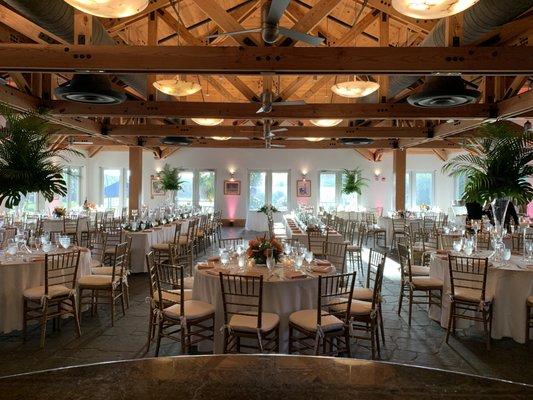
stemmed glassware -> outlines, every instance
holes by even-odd
[[[300,270],[302,266],[304,259],[305,255],[300,252],[298,252],[295,256],[295,262],[296,270]]]
[[[238,257],[242,256],[244,253],[244,246],[242,245],[237,245],[236,247],[236,251],[235,251]]]
[[[266,264],[269,271],[269,279],[272,277],[276,262],[275,263],[274,253],[273,249],[267,249],[266,252]]]
[[[305,261],[308,263],[306,264],[311,264],[314,258],[314,256],[313,252],[309,250],[305,254]]]
[[[65,249],[68,249],[71,243],[71,240],[69,236],[65,235],[66,236],[60,236],[59,241],[60,245]]]
[[[226,268],[229,262],[230,258],[230,256],[228,250],[224,249],[220,252],[220,261],[224,268]]]

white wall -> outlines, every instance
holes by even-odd
[[[364,191],[358,203],[367,208],[382,206],[386,210],[391,209],[393,192],[392,153],[385,153],[380,163],[370,163],[352,150],[332,150],[238,149],[192,149],[181,149],[165,160],[155,160],[150,152],[145,151],[143,155],[143,203],[152,206],[164,200],[150,199],[150,175],[155,174],[156,169],[167,163],[174,167],[196,170],[205,169],[216,169],[216,207],[222,209],[224,218],[246,219],[247,199],[248,171],[252,169],[271,170],[290,170],[290,208],[297,206],[296,189],[296,180],[301,178],[302,170],[307,170],[307,177],[312,183],[312,195],[308,202],[315,206],[318,201],[318,174],[320,170],[338,170],[362,167],[364,177],[370,180],[369,185]],[[446,211],[453,200],[453,179],[441,173],[442,161],[435,156],[407,153],[407,169],[415,171],[435,171],[435,204]],[[128,151],[112,152],[105,151],[86,161],[87,199],[100,204],[101,200],[100,168],[128,168]],[[235,169],[235,179],[241,181],[241,196],[223,196],[223,181],[229,178],[229,169]],[[374,172],[377,167],[386,181],[374,180]]]

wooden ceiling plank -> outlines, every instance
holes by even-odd
[[[127,27],[129,25],[133,23],[141,20],[152,12],[157,11],[170,5],[170,0],[151,0],[149,5],[142,11],[132,16],[128,17],[105,20],[105,25],[109,33],[113,35]],[[180,2],[184,0],[177,0]]]
[[[407,16],[395,10],[392,6],[390,1],[376,0],[368,0],[367,4],[371,7],[378,10],[386,13],[392,18],[400,22],[408,25],[412,29],[426,34],[430,32],[434,27],[439,20],[429,20],[415,19]],[[361,4],[363,4],[363,0],[356,0]]]
[[[161,9],[157,12],[162,21],[166,23],[172,29],[179,33],[180,39],[182,39],[189,45],[200,46],[205,45],[205,42],[191,34],[188,29],[169,12]]]

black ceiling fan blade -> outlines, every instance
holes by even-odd
[[[290,1],[291,0],[272,0],[270,8],[268,13],[266,17],[266,23],[272,25],[277,25],[279,22]]]

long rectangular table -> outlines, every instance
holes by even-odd
[[[283,220],[284,222],[286,233],[287,238],[292,239],[298,239],[299,242],[304,245],[308,245],[308,237],[307,232],[303,231],[301,228],[297,227],[296,229],[292,227],[289,221],[294,221],[294,219],[289,216],[284,216]],[[332,243],[340,243],[344,242],[344,238],[342,234],[334,231],[330,231],[328,237],[328,241]]]

